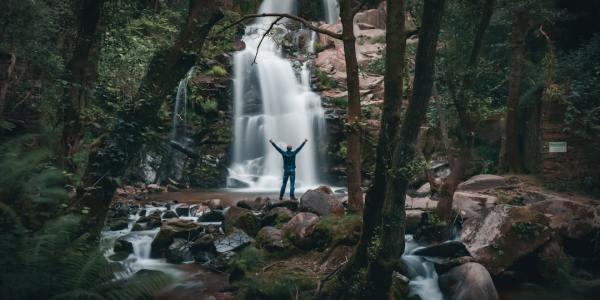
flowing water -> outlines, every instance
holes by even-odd
[[[310,141],[298,155],[296,160],[297,168],[296,178],[298,189],[304,189],[318,185],[320,178],[318,171],[318,144],[325,129],[324,113],[319,95],[313,92],[310,87],[310,70],[307,62],[297,63],[285,58],[279,46],[279,42],[289,31],[282,25],[276,25],[271,35],[264,38],[257,53],[260,41],[264,33],[271,24],[273,18],[259,18],[257,22],[247,27],[243,39],[247,48],[234,54],[234,135],[232,163],[230,167],[228,184],[230,187],[241,186],[256,190],[275,190],[279,188],[282,173],[281,156],[268,142],[270,138],[282,148],[289,144],[297,148],[305,138]],[[296,0],[264,0],[258,13],[295,13]],[[313,53],[316,34],[309,34],[309,42],[303,45],[309,55]],[[329,2],[337,2],[333,0],[323,2],[329,6]]]
[[[423,257],[413,254],[417,249],[422,248],[422,245],[417,244],[411,235],[405,235],[405,252],[402,258],[408,269],[410,281],[409,284],[409,296],[418,295],[421,299],[432,300],[443,300],[444,298],[438,283],[438,277],[433,263],[426,260]]]

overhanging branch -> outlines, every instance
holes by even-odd
[[[343,38],[342,34],[336,33],[329,30],[323,29],[318,27],[314,25],[309,21],[303,18],[293,15],[285,13],[264,13],[260,14],[254,14],[246,15],[234,22],[228,25],[224,28],[215,34],[222,33],[230,28],[243,22],[246,20],[250,19],[266,17],[274,17],[287,18],[301,23],[305,26],[311,30],[331,37],[335,39],[342,40]]]

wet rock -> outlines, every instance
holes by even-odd
[[[251,210],[261,210],[265,208],[270,202],[269,198],[263,197],[258,197],[254,200],[244,200],[237,202],[236,206],[243,208],[245,208]]]
[[[193,240],[190,246],[191,253],[195,255],[199,253],[204,252],[216,253],[216,249],[214,245],[214,240],[215,242],[216,236],[213,234],[205,234],[201,236],[199,236]]]
[[[199,217],[198,221],[201,222],[222,222],[224,219],[224,215],[222,210],[211,210],[206,212],[205,212]]]
[[[434,244],[441,243],[450,239],[452,235],[452,228],[445,224],[442,223],[438,224],[433,224],[421,225],[415,230],[414,237],[415,240],[421,243],[428,244]],[[426,213],[423,214],[426,215]]]
[[[213,243],[215,248],[217,252],[222,254],[228,252],[233,251],[250,244],[251,240],[250,236],[242,230],[235,228],[233,228],[227,236],[216,239]]]
[[[316,189],[310,190],[303,194],[300,201],[299,209],[315,213],[318,215],[323,216],[333,215],[338,216],[344,216],[344,210],[341,201],[339,201],[329,187],[322,186]]]
[[[176,238],[173,242],[168,248],[165,254],[167,262],[177,264],[181,264],[179,263],[194,261],[194,258],[190,250],[189,244],[187,240]]]
[[[179,216],[190,216],[190,206],[186,204],[183,204],[179,206],[175,209],[176,214]]]
[[[438,258],[426,257],[425,259],[434,263],[435,268],[438,275],[444,274],[453,268],[471,262],[475,262],[475,259],[471,256],[462,256],[464,257],[448,258]]]
[[[409,279],[403,275],[399,273],[394,271],[392,275],[392,284],[390,290],[390,297],[389,299],[393,300],[408,299],[409,289]],[[411,300],[415,300],[412,297]]]
[[[146,209],[142,209],[140,210],[138,215],[141,217],[147,216],[146,215],[147,211]]]
[[[465,244],[470,253],[493,274],[498,274],[506,269],[519,259],[535,251],[550,238],[551,231],[548,226],[549,220],[545,215],[525,207],[501,204],[494,207],[485,217],[469,219],[465,222],[461,235],[461,239]]]
[[[207,201],[206,201],[205,205],[209,207],[209,209],[214,210],[221,210],[224,208],[222,204],[222,200],[220,199],[211,199]]]
[[[424,211],[420,209],[413,209],[409,210],[406,210],[405,232],[409,234],[413,234],[415,232],[419,225],[421,221]]]
[[[115,253],[120,253],[118,252],[126,253],[128,254],[133,253],[133,246],[132,242],[128,240],[127,236],[122,236],[124,237],[119,237],[115,242],[113,249]]]
[[[162,218],[165,219],[179,218],[178,217],[178,216],[174,211],[170,210],[167,211],[162,214]]]
[[[179,238],[187,240],[192,240],[202,232],[202,227],[198,224],[193,223],[192,221],[177,219],[171,219],[162,225],[159,232],[152,242],[151,249],[151,258],[159,258],[164,257],[166,249],[173,243],[174,238]]]
[[[439,281],[440,287],[444,293],[449,299],[456,300],[472,300],[476,299],[487,300],[495,300],[499,299],[497,292],[491,277],[486,268],[479,264],[475,263],[467,263],[456,267],[439,277]]]
[[[579,239],[593,231],[600,229],[600,204],[592,202],[585,202],[565,199],[552,195],[546,195],[546,200],[534,203],[529,206],[532,210],[548,215],[550,219],[549,227],[558,232],[564,237],[572,239]]]
[[[300,248],[310,248],[312,243],[309,237],[313,231],[317,224],[319,220],[319,216],[315,214],[311,213],[300,213],[295,216],[283,226],[284,235],[295,245]]]
[[[118,219],[113,219],[109,220],[109,224],[108,225],[110,230],[113,231],[123,230],[128,228],[128,220],[125,218],[120,218]]]
[[[161,226],[162,225],[162,221],[160,215],[160,211],[156,211],[151,214],[147,216],[140,217],[134,225],[132,229],[132,231],[152,230],[153,229]]]
[[[463,183],[459,184],[457,190],[462,191],[481,191],[493,188],[504,185],[507,181],[507,178],[501,176],[489,174],[481,174],[472,177]]]
[[[283,239],[283,231],[274,227],[267,226],[262,228],[257,234],[256,240],[260,246],[268,250],[279,250],[284,248]]]
[[[247,188],[251,186],[246,182],[236,179],[232,178],[228,178],[227,181],[227,187],[232,188]]]
[[[299,202],[294,200],[274,200],[276,201],[271,201],[267,208],[267,209],[271,209],[277,207],[284,207],[294,211],[298,209]]]
[[[263,217],[262,221],[262,225],[265,226],[272,226],[288,222],[294,215],[292,211],[290,209],[283,207],[275,207],[267,212],[267,214]]]
[[[453,197],[453,201],[452,205],[454,210],[460,213],[463,218],[466,219],[477,217],[482,217],[486,215],[497,203],[497,197],[489,195],[479,193],[475,192],[461,191],[456,191]]]
[[[464,245],[461,241],[448,241],[443,243],[438,244],[419,249],[414,251],[413,254],[421,256],[438,257],[454,258],[471,255]]]
[[[225,211],[223,223],[223,226],[226,232],[231,232],[232,228],[237,228],[241,229],[247,233],[252,236],[256,235],[256,234],[260,228],[260,221],[256,215],[250,210],[238,207],[230,207]]]

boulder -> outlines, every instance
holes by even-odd
[[[239,249],[251,243],[252,239],[242,230],[235,228],[234,227],[228,235],[215,240],[213,244],[217,252],[221,254]]]
[[[452,205],[454,210],[461,214],[463,219],[467,219],[477,217],[482,217],[486,215],[489,210],[493,208],[498,202],[497,197],[489,195],[479,193],[475,192],[461,191],[456,191],[453,196],[453,201]]]
[[[294,200],[279,200],[277,201],[271,201],[269,205],[268,204],[267,209],[271,209],[277,207],[284,207],[289,209],[293,211],[298,209],[299,202]]]
[[[283,231],[274,227],[267,226],[262,228],[257,234],[256,240],[260,246],[268,250],[279,250],[284,248],[283,239]]]
[[[481,175],[476,175],[472,177],[466,181],[459,184],[457,190],[460,191],[481,191],[485,190],[504,185],[507,181],[507,178],[501,176],[489,174],[479,174]]]
[[[176,219],[172,219],[166,221],[161,227],[159,232],[152,242],[151,249],[151,258],[159,258],[164,257],[167,249],[173,242],[174,238],[179,238],[187,240],[192,240],[202,232],[202,228],[200,225],[188,220]]]
[[[261,210],[266,207],[270,203],[269,198],[263,197],[258,197],[254,200],[244,200],[237,202],[236,206],[252,210]]]
[[[199,236],[195,239],[192,242],[190,246],[191,253],[195,255],[201,252],[205,252],[216,253],[216,249],[214,245],[214,240],[215,242],[216,236],[213,234],[206,234]]]
[[[119,237],[115,242],[113,249],[115,253],[117,253],[121,252],[129,254],[134,252],[132,241],[128,240],[126,236],[122,236],[124,237]]]
[[[410,209],[414,209],[431,210],[436,208],[438,204],[438,201],[433,200],[428,197],[411,197],[407,195],[406,198],[405,203],[405,207]]]
[[[127,218],[119,218],[117,219],[113,219],[109,220],[108,225],[108,226],[111,231],[115,231],[127,229],[128,227],[128,222]]]
[[[283,228],[284,234],[292,243],[298,247],[303,248],[307,248],[311,247],[311,242],[309,238],[310,235],[313,231],[319,220],[319,216],[315,214],[306,212],[304,213],[300,213],[294,216]]]
[[[222,222],[224,219],[224,215],[222,210],[211,210],[206,212],[205,212],[199,217],[198,221],[201,222]]]
[[[420,196],[425,196],[430,194],[431,192],[431,187],[430,183],[424,183],[420,188],[415,191],[416,194]]]
[[[212,210],[221,210],[224,208],[222,204],[222,200],[220,199],[211,199],[205,202],[206,207],[207,206]]]
[[[167,211],[162,214],[162,218],[165,219],[179,218],[178,217],[178,216],[174,211],[170,210]]]
[[[360,12],[355,15],[354,20],[355,23],[362,23],[371,25],[375,28],[384,29],[386,28],[386,5],[379,5],[379,7],[375,9],[365,10]]]
[[[585,202],[566,199],[551,195],[546,195],[546,200],[541,201],[534,203],[529,206],[531,209],[550,216],[550,228],[558,232],[564,237],[572,239],[580,239],[594,230],[600,229],[600,204],[591,202]]]
[[[183,204],[179,206],[175,209],[176,214],[179,216],[190,216],[190,206],[186,204]]]
[[[453,268],[446,273],[440,276],[438,280],[440,285],[440,287],[448,299],[455,300],[498,300],[499,297],[491,277],[486,268],[479,264],[471,262]]]
[[[322,186],[316,189],[310,190],[303,194],[300,200],[299,209],[315,213],[318,215],[323,216],[334,215],[339,217],[344,215],[344,210],[341,201],[339,201],[329,187]]]
[[[275,207],[267,212],[267,214],[263,217],[262,221],[262,225],[265,226],[273,226],[279,224],[288,222],[294,215],[292,211],[290,209],[283,207]]]
[[[152,230],[153,229],[161,226],[162,222],[160,215],[161,215],[160,211],[154,211],[152,214],[145,216],[139,218],[134,225],[132,229],[132,231]]]
[[[260,221],[258,217],[250,210],[238,207],[229,207],[224,214],[223,227],[226,232],[231,232],[232,228],[237,228],[241,229],[247,233],[252,236],[256,235],[256,234],[260,228]]]
[[[173,242],[168,248],[165,254],[167,262],[171,263],[178,264],[186,262],[194,261],[194,258],[191,253],[189,243],[184,239],[175,238]]]
[[[496,206],[484,217],[470,219],[465,222],[461,235],[461,239],[475,259],[482,264],[494,275],[504,271],[520,258],[532,253],[549,240],[551,234],[548,217],[526,207],[502,204]]]
[[[455,241],[449,241],[435,245],[430,246],[423,248],[418,249],[413,252],[414,255],[434,257],[455,258],[471,255],[462,242],[454,240]]]

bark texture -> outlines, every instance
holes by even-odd
[[[342,34],[346,64],[348,99],[347,126],[347,180],[349,209],[354,212],[360,212],[363,208],[363,195],[361,187],[362,183],[361,174],[361,139],[362,127],[360,123],[361,109],[359,88],[358,65],[355,46],[356,40],[354,35],[353,20],[354,15],[353,2],[350,0],[340,0],[340,14],[343,31]]]
[[[100,21],[104,4],[104,0],[86,0],[78,3],[79,7],[78,11],[79,23],[76,43],[73,54],[66,66],[65,80],[69,83],[65,89],[63,95],[63,128],[61,142],[63,167],[73,171],[75,170],[75,166],[72,161],[72,157],[78,150],[81,138],[81,120],[80,115],[87,102],[89,85],[95,78],[97,64],[98,52],[97,42],[100,29]]]
[[[434,65],[438,38],[445,4],[445,0],[424,0],[422,23],[416,56],[415,75],[412,96],[408,106],[405,118],[397,138],[397,143],[394,149],[391,166],[389,166],[384,202],[382,210],[382,223],[381,234],[376,249],[377,256],[374,261],[370,263],[367,273],[367,280],[365,288],[367,292],[365,299],[388,299],[392,276],[392,271],[402,269],[401,257],[404,251],[405,243],[404,235],[405,215],[405,203],[406,189],[410,179],[413,175],[411,171],[416,150],[416,142],[420,127],[425,117],[432,92],[435,70]]]
[[[518,11],[515,15],[513,21],[510,45],[511,49],[511,69],[509,77],[509,93],[507,101],[506,123],[504,155],[503,158],[501,153],[500,161],[503,169],[509,172],[520,172],[522,169],[522,164],[520,158],[518,135],[518,109],[521,86],[522,72],[524,61],[525,40],[528,31],[531,25],[531,17],[527,11]]]

